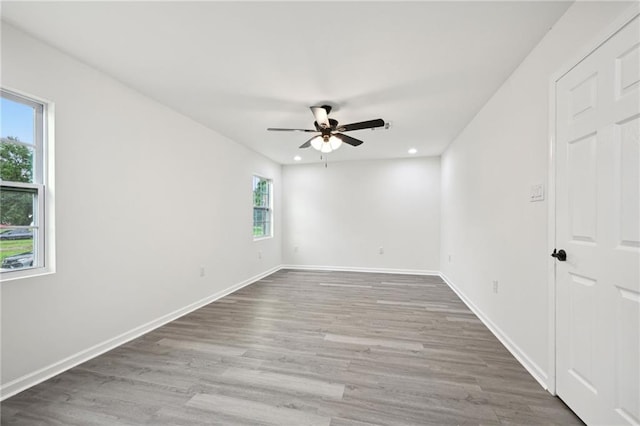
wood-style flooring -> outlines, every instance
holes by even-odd
[[[158,329],[2,402],[1,425],[320,425],[343,426],[388,425],[526,424],[530,425],[581,424],[580,420],[557,398],[547,394],[439,277],[343,272],[283,270]]]

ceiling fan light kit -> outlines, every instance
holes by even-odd
[[[317,136],[313,138],[310,142],[312,147],[317,150],[323,153],[329,153],[338,149],[342,145],[342,141],[337,137],[332,135],[333,136]]]
[[[332,107],[328,105],[310,107],[315,119],[314,124],[315,130],[307,129],[269,128],[266,130],[273,131],[295,131],[319,133],[301,145],[300,148],[307,148],[310,146],[322,153],[329,153],[338,149],[344,143],[355,147],[360,145],[364,142],[342,133],[344,132],[367,129],[372,129],[383,127],[388,130],[388,125],[381,119],[377,119],[343,125],[339,126],[337,120],[328,117]]]

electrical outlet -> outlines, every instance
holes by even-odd
[[[544,185],[542,184],[539,184],[531,186],[529,198],[530,202],[543,201],[544,199]]]
[[[498,292],[498,282],[499,281],[495,280],[491,283],[493,283],[493,292],[497,294]]]
[[[294,251],[296,254],[299,250],[299,247],[298,246],[294,246]]]
[[[204,277],[205,275],[205,268],[204,266],[200,266],[200,277]]]
[[[450,254],[448,256],[448,262],[451,263],[452,263],[453,256]]]
[[[379,251],[379,254],[384,254],[384,248],[381,246],[378,251]]]
[[[262,259],[262,251],[260,251],[262,250],[258,251],[258,259]]]

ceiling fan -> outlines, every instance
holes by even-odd
[[[352,146],[359,146],[364,142],[342,133],[345,132],[366,129],[373,129],[381,127],[390,127],[381,119],[377,119],[343,125],[340,125],[337,120],[328,117],[332,107],[328,105],[310,107],[315,119],[314,124],[315,130],[309,129],[268,128],[267,131],[297,131],[311,133],[318,133],[301,145],[299,148],[306,148],[311,147],[323,153],[329,153],[339,148],[343,142]]]

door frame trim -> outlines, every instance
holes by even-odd
[[[549,92],[548,163],[548,206],[547,249],[550,254],[556,247],[556,127],[556,85],[560,79],[578,65],[631,21],[640,14],[640,3],[634,3],[629,7],[590,42],[583,47],[572,59],[568,61],[555,73],[551,76],[549,84]],[[556,261],[549,256],[547,270],[549,318],[548,325],[548,368],[547,389],[552,395],[556,395],[556,320],[557,316],[556,293]]]

